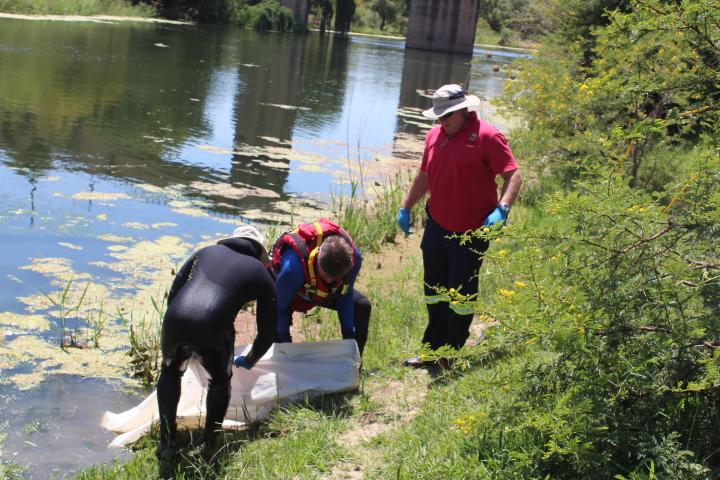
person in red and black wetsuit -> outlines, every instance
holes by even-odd
[[[181,380],[191,356],[195,354],[208,375],[207,412],[205,427],[205,442],[211,444],[215,437],[215,432],[221,428],[230,400],[235,335],[234,322],[239,311],[247,302],[256,301],[257,336],[248,355],[235,358],[235,366],[251,369],[273,344],[277,322],[277,300],[274,282],[266,267],[270,259],[263,245],[263,236],[254,226],[241,226],[236,229],[232,237],[221,240],[215,245],[203,248],[191,256],[177,273],[168,297],[168,307],[163,321],[161,342],[162,364],[157,390],[160,419],[160,453],[162,457],[175,455],[176,417],[181,391]]]
[[[337,310],[343,339],[355,339],[361,356],[367,340],[371,308],[370,302],[365,295],[355,290],[354,283],[362,264],[361,254],[346,231],[326,218],[313,223],[301,224],[295,229],[282,235],[274,244],[271,270],[276,279],[278,317],[277,342],[292,342],[290,328],[293,312],[306,312],[316,306]]]

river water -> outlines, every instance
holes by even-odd
[[[231,232],[238,223],[270,224],[311,217],[326,206],[332,194],[348,193],[351,184],[380,182],[417,164],[419,143],[430,124],[418,112],[431,106],[426,91],[447,83],[468,83],[471,92],[490,100],[502,91],[503,75],[493,71],[523,54],[478,48],[472,56],[405,50],[403,40],[357,36],[346,39],[269,33],[233,28],[126,21],[78,22],[0,18],[0,242],[3,252],[0,261],[0,383],[0,451],[4,464],[23,467],[22,478],[70,477],[80,468],[130,455],[104,448],[114,436],[98,427],[103,412],[129,409],[146,395],[117,371],[102,373],[100,365],[120,365],[129,340],[119,317],[148,308],[171,280],[170,272],[195,248]],[[107,323],[99,348],[61,350],[58,346],[59,307],[63,291],[68,291],[68,307],[77,303],[73,343],[91,345],[89,328],[82,337],[77,322],[103,310]],[[157,272],[165,274],[158,288]]]

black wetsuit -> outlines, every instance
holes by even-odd
[[[172,447],[175,440],[177,407],[181,391],[181,379],[194,352],[208,375],[207,412],[205,430],[208,437],[221,426],[229,405],[230,397],[235,335],[234,320],[240,309],[250,301],[257,300],[256,317],[258,334],[246,359],[253,366],[270,348],[274,340],[277,321],[277,303],[274,282],[261,261],[254,242],[243,238],[231,238],[222,245],[214,245],[201,249],[188,259],[176,276],[168,297],[168,306],[162,326],[162,368],[157,388],[157,394],[161,424],[161,448]]]

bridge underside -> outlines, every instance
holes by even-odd
[[[479,0],[412,0],[411,9],[408,24],[408,31],[406,41],[406,48],[411,48],[438,51],[461,53],[472,53],[477,22]]]
[[[303,24],[307,24],[309,15],[310,5],[311,4],[310,0],[280,0],[281,6],[286,7],[293,11],[294,15],[296,21]]]
[[[406,41],[406,48],[459,53],[473,53],[473,48],[478,14],[479,0],[412,0],[411,9],[408,22],[408,31]],[[310,7],[310,0],[281,0],[281,5],[290,9],[294,12],[296,21],[307,25]]]

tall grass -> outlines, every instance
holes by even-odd
[[[501,38],[502,38],[500,34],[491,28],[486,21],[480,20],[478,24],[476,29],[474,42],[477,44],[486,45],[497,45]]]
[[[159,305],[152,296],[151,301],[154,311],[148,316],[145,312],[137,318],[138,313],[130,311],[130,318],[126,319],[124,314],[118,309],[118,315],[124,327],[129,330],[130,349],[126,354],[131,357],[130,366],[132,370],[131,375],[135,378],[139,378],[145,387],[152,387],[158,379],[161,359],[161,335],[164,310],[164,305]]]
[[[89,282],[86,286],[76,304],[72,306],[68,304],[69,300],[69,294],[73,283],[71,279],[60,293],[58,298],[55,299],[41,289],[41,292],[51,303],[58,310],[58,325],[51,323],[50,325],[55,332],[59,334],[59,343],[62,348],[76,346],[78,338],[77,318],[74,331],[68,328],[67,321],[70,314],[77,312],[82,305],[87,291],[89,287]]]
[[[6,13],[36,15],[80,15],[85,16],[100,15],[121,16],[140,17],[147,18],[156,16],[157,12],[152,6],[145,4],[132,5],[130,1],[120,0],[6,0],[0,0],[0,11]]]
[[[401,233],[396,223],[396,216],[403,197],[406,192],[411,180],[408,172],[398,172],[394,177],[382,184],[375,184],[369,192],[360,188],[360,183],[356,181],[351,181],[351,192],[347,196],[332,194],[332,207],[333,219],[348,232],[361,252],[377,252],[381,245],[395,242],[397,235]]]

